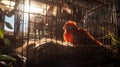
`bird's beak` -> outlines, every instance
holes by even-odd
[[[64,31],[66,29],[66,25],[64,25],[63,27]]]

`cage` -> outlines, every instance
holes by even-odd
[[[5,23],[2,25],[5,29],[5,33],[14,36],[14,37],[20,39],[14,44],[16,53],[19,53],[23,58],[24,56],[27,58],[25,66],[30,67],[34,67],[34,65],[40,65],[46,67],[46,66],[65,67],[75,67],[84,66],[82,67],[90,66],[101,67],[106,65],[111,66],[111,65],[114,67],[114,61],[116,61],[116,56],[114,60],[113,55],[116,55],[115,51],[116,49],[117,48],[112,45],[112,38],[108,36],[111,34],[115,36],[116,37],[118,37],[118,25],[116,15],[116,7],[115,0],[1,0],[0,7],[1,8],[3,12],[0,12],[1,14],[4,13],[4,19],[6,22],[10,22],[13,27],[13,29],[11,32],[10,30],[5,28]],[[64,41],[63,36],[64,32],[63,27],[65,23],[70,20],[75,21],[78,27],[80,28],[87,29],[87,30],[96,40],[100,41],[103,45],[104,46],[97,45],[81,44],[77,44],[77,46],[74,46],[74,44],[70,43]],[[7,16],[12,18],[15,21],[10,21],[10,18],[7,21]]]
[[[16,35],[24,36],[28,36],[29,34],[29,38],[34,37],[34,36],[39,34],[39,36],[44,37],[57,38],[62,39],[63,30],[62,29],[63,26],[66,21],[71,20],[76,21],[79,27],[82,27],[87,29],[94,37],[98,38],[103,36],[107,33],[104,31],[100,28],[103,27],[112,28],[113,31],[116,36],[116,19],[112,19],[115,18],[115,8],[113,2],[115,1],[108,1],[108,3],[105,1],[104,1],[100,3],[98,2],[100,1],[96,1],[92,0],[94,1],[75,1],[73,4],[72,1],[40,1],[40,4],[39,1],[30,1],[30,3],[26,1],[24,4],[28,4],[26,5],[21,5],[19,4],[16,9],[18,10],[15,15],[16,15],[15,20],[18,22],[15,22],[15,26],[14,33]],[[109,39],[104,40],[103,38],[102,43],[109,45],[111,43],[109,42],[105,43],[106,40],[107,41],[109,41]],[[98,31],[103,31],[102,32],[98,32]],[[27,5],[31,5],[30,7]],[[22,21],[18,21],[18,19],[20,20]],[[24,13],[21,12],[24,11]],[[61,31],[61,33],[58,32]],[[20,3],[22,2],[21,0]],[[42,6],[37,6],[40,5]],[[57,26],[58,25],[60,26]]]

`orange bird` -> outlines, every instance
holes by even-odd
[[[78,28],[76,22],[72,21],[67,21],[63,27],[64,31],[63,37],[66,42],[69,42],[75,44],[85,44],[98,45],[102,45],[102,43],[96,40],[86,29],[82,28]]]

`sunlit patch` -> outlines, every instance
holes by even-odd
[[[73,44],[71,44],[71,43],[58,40],[49,38],[42,38],[42,39],[35,42],[35,47],[39,47],[40,45],[50,42],[61,45],[66,46],[71,46],[72,48]]]
[[[39,7],[39,5],[31,4],[30,6],[26,4],[27,5],[22,5],[20,6],[24,6],[24,10],[25,12],[36,13],[44,15],[46,15],[46,11],[49,7],[48,5],[46,9],[46,7]],[[44,4],[40,3],[42,4],[40,5],[46,5]]]
[[[52,45],[55,44],[53,45],[58,44],[55,46],[63,45],[61,46],[69,47],[73,47],[73,44],[68,42],[58,40],[49,38],[43,38],[39,40],[29,39],[31,40],[24,42],[26,43],[22,44],[24,45],[14,50],[18,53],[24,52],[22,53],[25,54],[26,54],[27,49],[26,51],[26,49],[32,46],[34,48],[40,47],[41,46],[47,43],[54,43],[50,45]]]
[[[14,9],[14,7],[6,5],[8,6],[5,7],[12,9]]]
[[[0,7],[3,11],[6,11],[6,13],[9,11],[13,10],[15,5],[15,2],[13,1],[4,0],[0,0],[0,4],[1,2]]]
[[[15,6],[15,2],[11,1],[3,0],[0,2],[6,5],[11,6],[13,6],[11,7]]]

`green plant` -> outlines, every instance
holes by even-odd
[[[11,56],[4,54],[0,54],[0,66],[11,67],[13,66],[14,62],[18,61],[17,60]]]
[[[0,67],[1,65],[7,67],[12,67],[13,63],[16,62],[16,59],[9,55],[6,55],[8,54],[1,51],[6,51],[1,49],[0,52]],[[0,47],[5,48],[7,47],[8,49],[9,44],[10,44],[8,39],[4,37],[4,29],[2,28],[0,28]],[[12,29],[12,26],[7,22],[5,22],[6,26],[10,29]],[[7,50],[7,49],[6,48],[6,50]]]
[[[9,45],[9,40],[5,38],[4,37],[4,29],[2,28],[0,28],[0,39],[4,39],[2,40],[6,43],[5,44]],[[4,22],[6,26],[10,29],[13,29],[10,23],[8,22]]]
[[[115,35],[112,31],[106,28],[102,27],[101,29],[107,32],[109,34],[107,34],[101,38],[111,38],[112,43],[111,41],[112,45],[118,46],[116,47],[120,47],[120,38],[119,38],[116,36]]]

